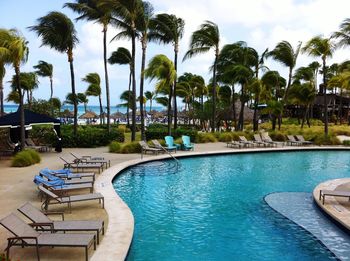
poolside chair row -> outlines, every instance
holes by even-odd
[[[73,153],[69,153],[75,158],[71,161],[69,161],[61,157],[60,158],[64,163],[64,168],[73,169],[78,172],[80,171],[83,172],[88,169],[96,169],[99,173],[110,166],[110,160],[107,160],[102,157],[83,156],[79,157],[73,154]]]
[[[60,212],[49,212],[45,213],[39,210],[29,203],[28,202],[18,208],[18,211],[28,218],[32,223],[28,224],[13,213],[10,214],[0,220],[0,224],[15,236],[8,238],[8,244],[6,248],[6,260],[10,260],[10,248],[14,246],[29,247],[35,247],[36,251],[37,259],[40,260],[39,247],[82,247],[85,251],[85,260],[89,260],[88,250],[93,245],[95,251],[96,249],[96,243],[99,244],[100,240],[100,233],[104,234],[104,220],[64,220],[64,213]],[[50,215],[60,215],[62,220],[58,221],[53,220],[48,217]],[[80,232],[78,233],[70,234],[66,232]],[[79,233],[81,232],[89,232],[87,233]]]

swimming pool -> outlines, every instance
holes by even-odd
[[[146,163],[127,169],[115,178],[113,185],[117,192],[132,210],[135,218],[135,227],[134,236],[127,260],[335,260],[334,255],[308,233],[270,208],[262,199],[269,193],[280,191],[296,191],[311,192],[318,183],[330,179],[350,176],[349,151],[305,151],[303,152],[282,152],[239,154],[197,157],[181,159],[181,166],[178,170],[174,161],[169,160]]]

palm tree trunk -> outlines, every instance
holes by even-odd
[[[257,114],[257,109],[259,102],[259,98],[257,97],[254,104],[254,108],[253,123],[253,129],[254,131],[258,131],[258,127]]]
[[[142,57],[141,68],[140,87],[140,107],[141,125],[141,140],[145,140],[145,135],[144,116],[143,100],[144,86],[144,74],[146,58],[146,52],[147,44],[144,38],[142,42],[141,41],[142,47]]]
[[[74,108],[74,123],[73,132],[76,137],[77,134],[77,117],[78,109],[76,93],[75,86],[75,79],[73,61],[73,55],[72,50],[68,50],[68,60],[70,64],[71,83],[72,93],[74,98],[73,102]]]
[[[20,82],[20,70],[19,66],[15,66],[16,82],[17,90],[19,94],[19,99],[20,105],[19,103],[20,117],[20,136],[21,150],[24,149],[25,145],[25,119],[24,110],[23,97],[23,93],[21,89]]]
[[[213,80],[212,97],[212,103],[213,101],[212,108],[212,122],[211,126],[212,130],[210,131],[215,132],[216,122],[216,76],[217,66],[217,62],[219,51],[220,50],[216,50],[216,54],[214,63],[213,74]]]
[[[136,87],[135,68],[135,61],[136,49],[136,45],[135,41],[136,37],[135,26],[132,26],[132,59],[131,64],[132,84],[132,130],[131,141],[135,141],[136,137]]]
[[[152,100],[154,99],[150,99],[150,110],[149,110],[151,113],[152,109]]]
[[[29,90],[26,91],[27,97],[27,102],[29,106],[29,109],[31,109],[30,100],[30,95]]]
[[[341,87],[340,92],[340,103],[338,109],[338,113],[337,117],[341,125],[343,122],[342,112],[343,104],[343,90]]]
[[[171,136],[171,125],[172,121],[171,112],[171,108],[172,94],[173,86],[170,85],[169,88],[168,106],[168,113],[167,111],[168,117],[168,135]]]
[[[103,45],[104,65],[105,77],[106,91],[107,109],[107,125],[108,133],[110,133],[110,128],[111,130],[110,123],[110,102],[109,83],[107,66],[107,45],[106,41],[107,35],[107,25],[104,25],[103,30]]]
[[[303,116],[301,125],[301,129],[303,129],[304,125],[308,112],[308,107],[306,104],[305,109]]]
[[[102,116],[103,118],[102,112],[103,114],[102,102],[101,95],[99,95],[99,99],[100,111],[100,125],[102,125]]]
[[[242,84],[241,95],[241,100],[240,98],[241,104],[240,112],[239,116],[238,125],[238,130],[242,131],[244,127],[244,103],[245,105],[244,97],[245,91],[244,84]]]
[[[176,85],[177,87],[177,76],[176,76],[173,87],[174,93],[173,98],[174,96],[174,129],[177,129],[177,96]],[[175,44],[174,53],[175,53],[174,58],[174,67],[177,74],[177,67],[178,49],[178,44]]]
[[[1,78],[0,81],[0,116],[3,116],[4,114],[4,102],[3,87],[3,78]]]
[[[326,73],[326,61],[324,57],[323,62],[323,81],[324,87],[323,85],[324,103],[324,124],[325,136],[329,135],[328,134],[328,112],[327,97],[326,88],[327,90]]]
[[[127,109],[127,126],[130,128],[130,101],[131,99],[130,94],[131,90],[132,74],[132,69],[130,65],[129,81],[128,90],[129,91],[128,94]]]
[[[53,80],[52,76],[49,77],[50,81],[50,101],[53,97]]]

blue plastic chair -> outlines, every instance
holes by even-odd
[[[194,144],[191,143],[190,138],[191,137],[187,136],[183,135],[182,137],[183,145],[184,149],[187,150],[194,150]]]
[[[166,148],[171,150],[172,149],[180,149],[181,147],[181,145],[179,144],[174,143],[174,140],[172,136],[165,136],[165,142],[167,147]]]

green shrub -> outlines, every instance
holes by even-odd
[[[174,141],[175,144],[183,144],[182,138],[181,137],[176,139]]]
[[[232,134],[227,132],[223,133],[221,133],[219,134],[217,139],[221,142],[227,142],[232,141]]]
[[[39,154],[36,151],[32,150],[25,150],[16,154],[14,158],[12,160],[11,166],[16,167],[24,167],[32,165],[36,163],[39,163],[41,159]]]
[[[119,153],[121,149],[121,144],[119,142],[115,141],[114,141],[110,143],[109,146],[109,152],[114,153]]]
[[[343,143],[344,146],[350,146],[350,140],[344,140]]]
[[[279,132],[273,132],[269,133],[269,135],[270,136],[272,140],[276,141],[280,141],[282,142],[286,141],[286,137],[283,133]]]
[[[341,143],[339,139],[336,136],[332,135],[328,135],[326,136],[323,134],[318,136],[314,139],[314,143],[317,145],[341,145]]]
[[[195,143],[202,143],[217,142],[217,140],[213,134],[211,133],[198,133],[196,139],[195,138]]]
[[[140,153],[141,151],[141,147],[139,143],[137,142],[130,142],[123,144],[123,145],[120,150],[120,153],[124,154],[135,153]]]
[[[145,132],[145,135],[147,140],[158,139],[163,140],[165,136],[169,135],[168,134],[168,130],[166,125],[158,124],[153,124],[149,126]],[[172,130],[171,133],[175,140],[183,135],[190,136],[191,140],[195,140],[197,135],[197,131],[189,128],[177,128],[176,130]]]

